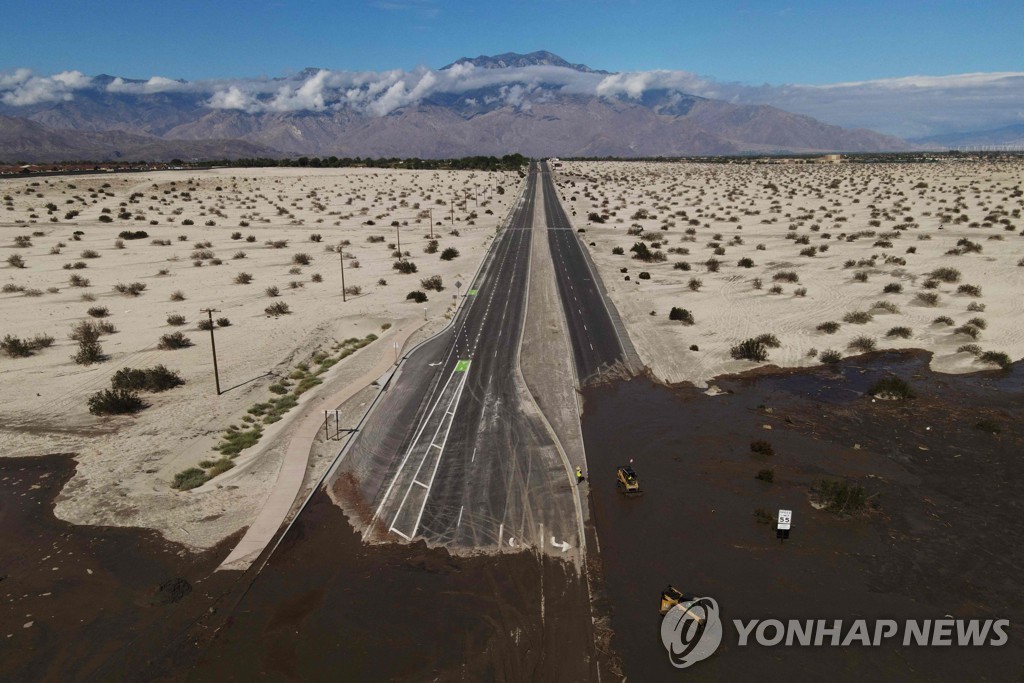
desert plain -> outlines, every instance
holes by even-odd
[[[26,355],[0,353],[0,456],[72,453],[78,469],[56,502],[56,515],[72,523],[147,527],[191,548],[208,548],[252,522],[274,485],[296,415],[339,387],[355,387],[346,418],[365,406],[373,392],[373,372],[444,326],[454,309],[457,282],[468,285],[499,225],[518,197],[522,177],[514,173],[364,169],[242,169],[10,178],[1,181],[2,337],[40,343]],[[717,376],[769,364],[784,367],[811,366],[876,349],[919,348],[932,352],[931,369],[948,374],[997,369],[1024,356],[1024,240],[1020,231],[1024,162],[951,159],[932,162],[811,164],[564,161],[555,171],[562,198],[645,365],[659,381],[707,386]],[[87,402],[124,368],[146,369],[159,364],[181,375],[183,386],[141,394],[150,407],[130,416],[93,415]],[[68,336],[81,324],[111,325],[98,336],[103,359],[84,365],[73,360],[81,345]],[[212,308],[223,394],[215,392],[209,331],[200,329]],[[330,462],[330,444],[311,451],[308,481]],[[736,358],[735,348],[756,337],[765,360]],[[189,342],[182,348],[161,348],[164,336],[179,333]],[[416,263],[416,272],[400,273],[399,262]]]
[[[917,348],[932,352],[931,369],[955,374],[995,369],[1024,357],[1024,235],[1022,228],[1024,161],[960,160],[945,157],[930,163],[714,163],[566,161],[559,170],[559,190],[644,363],[658,380],[706,385],[717,375],[744,371],[766,363],[784,367],[811,366],[874,350]],[[762,337],[765,362],[733,357],[733,349],[743,341]]]
[[[0,457],[72,453],[78,469],[55,503],[57,517],[78,524],[148,527],[192,549],[208,548],[253,521],[280,472],[289,427],[303,407],[354,383],[356,408],[366,403],[376,377],[366,377],[445,325],[454,308],[457,282],[469,283],[500,223],[519,194],[520,175],[500,172],[273,168],[54,176],[1,179],[2,333],[8,353],[0,353]],[[139,392],[148,407],[133,415],[93,415],[87,402],[124,368],[145,369],[161,365],[178,374],[185,384],[159,392]],[[69,336],[81,324],[99,326],[99,360],[85,364],[75,361],[81,345]],[[206,309],[212,309],[222,395],[216,394]],[[314,478],[331,461],[323,447],[305,476]],[[180,334],[186,340],[169,348],[164,336]],[[415,273],[396,270],[397,263],[415,264]],[[213,449],[232,442],[241,448]]]

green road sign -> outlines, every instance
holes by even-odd
[[[468,291],[468,295],[476,295],[478,292],[478,290],[476,289],[471,289]]]
[[[468,371],[471,361],[469,360],[459,360],[455,367],[455,372],[464,372]]]

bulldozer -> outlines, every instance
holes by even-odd
[[[660,613],[663,616],[678,604],[695,600],[695,596],[687,596],[673,586],[669,585],[661,592]]]
[[[617,467],[617,485],[620,491],[628,496],[635,496],[643,494],[641,493],[638,477],[632,467],[627,465]]]

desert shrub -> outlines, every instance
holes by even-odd
[[[797,297],[805,297],[807,293],[807,288],[802,287],[794,289],[793,295]]]
[[[876,342],[874,338],[862,335],[854,338],[848,343],[848,348],[863,352],[869,352],[875,350],[876,346]]]
[[[839,330],[841,326],[840,323],[833,321],[826,321],[816,326],[816,330],[828,334],[833,334]]]
[[[69,279],[69,285],[75,287],[86,287],[90,286],[90,280],[81,276],[77,274],[72,274]]]
[[[81,252],[80,257],[86,259],[90,259],[99,258],[99,254],[94,250],[88,249]]]
[[[761,290],[763,286],[763,282],[761,278],[754,278],[751,282],[753,289],[757,290]]]
[[[876,301],[872,306],[872,310],[883,310],[889,313],[895,314],[899,313],[899,309],[897,305],[891,302],[885,301]]]
[[[245,272],[240,272],[235,276],[234,280],[235,284],[250,284],[253,280],[252,274]]]
[[[986,310],[986,306],[984,303],[976,302],[971,302],[967,307],[967,311],[972,312],[983,312]]]
[[[279,287],[275,286],[270,286],[265,289],[266,296],[271,297],[276,297],[280,295]]]
[[[7,258],[7,262],[11,267],[18,268],[25,268],[26,266],[25,262],[22,256],[18,254],[12,254]]]
[[[907,382],[901,378],[893,375],[888,375],[874,382],[869,388],[867,393],[872,396],[888,399],[905,400],[914,398],[915,395]]]
[[[132,240],[148,238],[148,232],[141,230],[136,231],[124,230],[126,231],[121,231],[118,235],[119,238],[126,240]]]
[[[953,319],[948,316],[937,316],[932,322],[932,324],[943,324],[949,326],[955,325]]]
[[[750,338],[735,345],[730,349],[730,354],[733,359],[740,360],[748,360],[758,362],[763,362],[767,360],[768,356],[768,349],[763,343],[754,338]]]
[[[167,334],[161,336],[158,341],[157,348],[163,350],[175,350],[189,347],[193,345],[192,341],[181,332],[176,332]]]
[[[406,300],[410,300],[418,303],[422,303],[428,300],[426,293],[418,290],[414,290],[407,294]]]
[[[986,351],[977,358],[979,362],[997,365],[1004,369],[1009,369],[1012,364],[1012,360],[1008,354],[1002,352],[990,351]]]
[[[959,281],[961,277],[960,271],[954,268],[948,267],[940,267],[928,274],[931,279],[939,280],[943,282],[951,284]]]
[[[396,260],[393,264],[393,269],[403,274],[409,274],[417,272],[418,269],[415,263],[411,261]]]
[[[197,328],[201,331],[208,331],[214,329],[214,322],[208,318],[200,319],[197,324]]]
[[[312,258],[309,254],[303,253],[297,253],[292,256],[292,263],[299,265],[308,265],[312,262]]]
[[[820,353],[818,357],[819,361],[825,364],[836,364],[843,358],[839,351],[829,349]]]
[[[129,389],[116,388],[112,389],[102,389],[88,398],[88,407],[90,414],[99,415],[133,414],[145,409],[149,405],[135,392]]]
[[[982,353],[982,349],[979,345],[971,343],[972,344],[965,344],[958,347],[956,351],[958,353],[969,353],[973,355],[978,356]]]
[[[89,365],[101,362],[105,360],[105,356],[100,345],[96,339],[81,339],[79,342],[79,350],[72,356],[72,360],[77,364],[82,365]]]
[[[95,318],[103,318],[109,316],[109,309],[106,307],[99,306],[90,307],[87,311],[88,315]]]
[[[795,283],[799,281],[799,277],[797,273],[793,271],[779,271],[773,275],[773,281],[782,281],[784,282]]]
[[[278,301],[265,308],[265,313],[268,315],[277,316],[289,314],[291,313],[290,308],[286,302]]]
[[[869,274],[865,271],[858,271],[854,273],[853,279],[858,282],[867,282],[869,278]]]
[[[773,483],[774,479],[774,469],[763,469],[759,470],[755,477],[758,480],[763,481],[767,483]]]
[[[168,325],[175,326],[180,326],[186,324],[186,320],[185,316],[178,314],[172,314],[167,317],[166,321]]]
[[[442,251],[440,258],[447,261],[456,258],[460,256],[459,250],[453,247],[448,247]]]
[[[183,219],[181,222],[182,225],[189,226],[194,225],[194,220],[190,219]]]
[[[426,290],[430,291],[431,290],[440,292],[444,289],[441,276],[439,275],[434,275],[421,280],[421,287]]]
[[[775,334],[766,333],[755,337],[755,341],[763,345],[768,348],[781,348],[781,343]]]
[[[108,223],[113,222],[113,218],[109,215],[105,214],[101,214],[98,219],[101,222]]]
[[[965,323],[974,326],[982,330],[987,329],[987,322],[983,318],[975,317],[969,320]]]
[[[114,291],[129,296],[139,296],[146,288],[146,283],[134,282],[129,284],[119,283],[113,287]]]
[[[975,297],[981,297],[981,286],[966,284],[960,284],[957,289],[957,293]]]
[[[649,272],[643,271],[639,273],[638,274],[638,279],[647,280],[649,280],[651,276]]]
[[[275,249],[282,249],[287,247],[288,240],[269,240],[264,243],[268,246]]]
[[[175,301],[184,301],[186,298],[183,292],[177,290],[170,295],[170,300]]]
[[[814,483],[814,491],[820,503],[831,512],[839,514],[856,512],[862,510],[867,506],[868,496],[865,489],[861,485],[845,482],[824,480],[820,480]]]
[[[915,297],[915,301],[921,305],[928,307],[934,307],[938,305],[939,299],[939,294],[932,292],[918,292]]]
[[[314,233],[309,236],[309,240],[312,242],[318,243],[322,241],[322,234],[318,233]]]
[[[998,422],[990,418],[984,418],[974,425],[975,429],[993,434],[1001,433],[1001,427]]]
[[[208,481],[210,477],[203,469],[192,467],[176,474],[172,483],[172,488],[183,491],[194,489],[202,485]]]
[[[158,392],[165,391],[185,384],[185,382],[176,371],[170,370],[161,364],[147,369],[122,368],[111,377],[111,384],[113,389]]]
[[[423,251],[428,254],[433,254],[438,252],[439,248],[439,242],[435,239],[430,239]]]
[[[699,291],[703,284],[702,280],[698,278],[691,278],[688,283],[688,288],[692,291]]]
[[[673,268],[676,269],[681,270],[685,272],[691,270],[691,266],[688,262],[684,261],[680,261],[673,264]]]
[[[704,264],[708,272],[714,273],[719,272],[721,264],[720,260],[713,258],[709,258]]]
[[[612,252],[613,255],[622,255],[626,252],[624,252],[624,248],[620,246],[615,246],[617,247],[613,247]]]
[[[27,357],[33,354],[29,342],[20,338],[7,334],[0,342],[0,350],[3,350],[5,354],[12,358]]]
[[[320,273],[315,273],[311,275],[311,281],[315,283],[319,283],[323,282],[323,277]]]
[[[69,334],[69,338],[77,342],[88,341],[94,341],[98,340],[102,333],[99,326],[91,321],[81,321],[75,324]]]
[[[890,337],[897,337],[907,339],[912,336],[912,331],[909,327],[901,326],[897,326],[889,329],[885,336]]]
[[[965,324],[954,329],[954,334],[962,334],[970,337],[976,340],[980,336],[981,330],[973,325]]]
[[[231,325],[231,321],[226,317],[221,317],[216,320],[217,325],[220,327],[226,327]]]
[[[250,235],[246,236],[245,241],[248,243],[255,243],[256,239],[255,235]]]
[[[686,325],[693,325],[695,322],[694,318],[691,312],[686,309],[678,307],[672,307],[669,314],[669,319],[673,321],[679,321]]]
[[[232,235],[230,236],[232,240],[241,240],[242,238],[242,233],[237,231],[230,234]],[[244,227],[246,226],[241,226]]]
[[[853,311],[844,315],[843,320],[844,322],[852,324],[865,324],[871,321],[873,317],[871,313],[863,311]]]
[[[362,294],[362,287],[358,285],[349,285],[345,287],[345,294],[351,296],[356,296]]]
[[[897,282],[893,282],[885,285],[883,289],[883,293],[901,293],[903,289],[902,283]]]
[[[770,456],[774,455],[774,449],[771,443],[765,440],[756,440],[750,443],[750,448],[751,452],[761,455]]]

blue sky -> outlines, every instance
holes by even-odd
[[[147,78],[154,75],[191,79],[281,75],[309,66],[350,70],[408,69],[421,64],[437,68],[461,56],[548,49],[570,60],[613,71],[661,69],[686,70],[727,82],[820,84],[922,74],[934,75],[1022,70],[1024,60],[1019,34],[1024,22],[1024,1],[984,2],[921,0],[838,2],[794,2],[780,1],[714,2],[598,0],[505,0],[501,2],[452,0],[250,1],[48,0],[3,0],[0,10],[0,71],[26,67],[43,74],[75,69],[91,75],[102,73]]]

